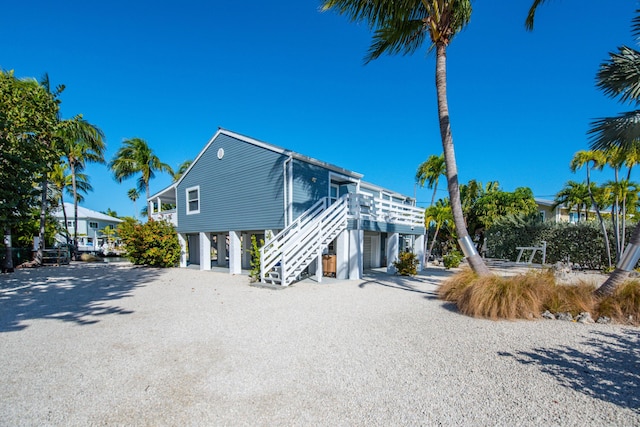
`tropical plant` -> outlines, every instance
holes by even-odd
[[[445,269],[456,268],[459,266],[463,258],[464,258],[462,254],[456,250],[453,250],[443,256],[443,262]]]
[[[473,270],[480,275],[487,275],[491,274],[472,242],[465,224],[460,199],[458,176],[447,96],[447,74],[446,69],[447,49],[453,39],[469,22],[472,10],[471,0],[400,0],[396,1],[374,0],[323,0],[323,10],[334,10],[356,22],[366,22],[374,32],[372,43],[366,58],[366,62],[376,59],[385,53],[394,54],[410,54],[416,51],[428,37],[430,41],[429,51],[435,51],[436,65],[435,69],[439,125],[446,167],[447,182],[454,221],[460,244]]]
[[[263,238],[258,241],[256,235],[252,234],[251,237],[251,247],[248,251],[250,254],[250,263],[251,269],[249,273],[251,283],[252,282],[256,282],[260,280],[261,265],[260,256],[260,248],[265,245]]]
[[[415,177],[417,185],[418,183],[423,188],[426,182],[428,188],[433,190],[430,206],[434,204],[439,181],[440,176],[446,176],[446,166],[443,153],[439,156],[431,155],[426,161],[419,165]]]
[[[628,102],[639,106],[640,100],[640,52],[625,46],[621,46],[617,53],[612,52],[608,61],[602,64],[597,75],[597,86],[608,96],[618,99],[624,103]],[[589,132],[591,136],[591,148],[603,150],[620,150],[625,153],[631,153],[636,156],[640,142],[640,110],[636,109],[613,117],[598,119],[592,122]],[[600,295],[609,295],[628,278],[629,273],[635,266],[640,256],[640,222],[638,222],[629,239],[630,244],[624,252],[614,271],[605,282],[597,291]],[[632,33],[636,38],[640,38],[640,9],[632,21]]]
[[[7,254],[3,271],[13,271],[13,264],[10,252],[12,227],[16,226],[23,218],[28,217],[37,199],[38,190],[33,184],[35,180],[44,176],[48,167],[59,155],[52,143],[57,126],[59,106],[54,96],[33,79],[17,79],[13,72],[0,70],[0,166],[0,222],[0,226],[4,233],[4,244]],[[41,189],[40,195],[46,189]]]
[[[117,230],[127,253],[127,257],[136,265],[145,265],[157,267],[172,267],[177,265],[180,259],[181,249],[174,226],[168,222],[164,221],[156,221],[150,220],[143,224],[132,218],[125,218],[124,222],[118,225]]]
[[[417,256],[411,252],[401,252],[398,256],[398,260],[394,261],[393,262],[397,274],[404,276],[413,276],[417,274],[417,267],[419,263]]]
[[[450,206],[447,199],[440,199],[433,205],[425,209],[425,226],[428,230],[432,224],[435,228],[430,246],[429,247],[426,255],[427,263],[430,258],[440,231],[444,227],[446,227],[453,222],[453,218]]]
[[[173,170],[168,164],[161,162],[151,149],[145,140],[139,138],[125,139],[123,144],[109,164],[109,167],[112,171],[117,181],[120,182],[140,173],[137,183],[137,190],[140,192],[145,191],[147,201],[150,196],[149,181],[155,177],[155,171],[164,171],[173,174]],[[148,219],[151,219],[151,213],[147,211]]]
[[[585,184],[570,180],[565,185],[556,195],[553,207],[554,209],[560,206],[565,206],[570,211],[575,208],[577,213],[577,222],[579,222],[581,218],[581,213],[584,208],[585,214],[585,219],[588,219],[588,208],[591,204],[590,192],[588,188]]]
[[[573,158],[570,164],[571,171],[575,173],[579,169],[584,166],[586,170],[586,183],[588,192],[591,202],[591,206],[595,209],[605,242],[605,248],[607,255],[609,266],[611,269],[611,256],[607,230],[601,213],[599,204],[596,199],[591,183],[590,174],[591,169],[598,170],[602,170],[606,162],[606,156],[604,152],[600,150],[584,150],[576,153]]]
[[[48,175],[48,179],[50,184],[53,201],[60,206],[63,213],[64,220],[65,234],[68,245],[70,240],[70,235],[68,227],[68,221],[64,198],[64,193],[74,198],[72,177],[68,172],[68,168],[67,163],[59,162],[54,164]],[[75,176],[76,192],[75,196],[79,203],[83,202],[84,196],[87,192],[92,191],[92,187],[86,174],[77,171]]]
[[[74,207],[74,235],[73,239],[74,251],[76,250],[78,233],[78,205],[79,201],[78,194],[77,174],[84,169],[87,163],[104,163],[104,152],[105,148],[104,137],[104,133],[96,126],[86,121],[80,115],[72,119],[61,122],[60,135],[62,142],[62,150],[71,175]]]

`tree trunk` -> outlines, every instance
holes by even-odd
[[[592,204],[595,209],[603,234],[603,236],[605,243],[605,248],[608,260],[608,265],[610,269],[612,265],[610,247],[609,242],[608,235],[604,221],[599,208],[596,202],[591,189],[590,182],[590,172],[589,165],[587,162],[587,183],[588,193],[590,197]]]
[[[62,208],[66,233],[66,242],[68,246],[70,243],[70,234],[68,228],[68,219],[64,202],[64,197],[62,191],[61,193],[60,200]]]
[[[621,257],[615,270],[610,275],[606,281],[594,292],[599,296],[610,295],[628,278],[630,272],[636,266],[638,259],[638,254],[640,254],[640,222],[635,226],[634,230],[629,239],[629,244]]]
[[[459,188],[458,175],[453,140],[451,131],[446,90],[446,44],[439,41],[436,45],[436,83],[440,131],[446,167],[446,172],[450,201],[459,244],[472,270],[479,275],[490,275],[490,271],[478,253],[472,242],[467,230],[462,209]]]
[[[148,202],[150,195],[150,188],[148,179],[145,183],[146,196],[147,208],[148,220],[151,220],[151,211],[149,208]],[[160,206],[156,209],[160,210]]]
[[[37,264],[42,265],[44,246],[45,232],[46,222],[47,202],[48,180],[46,172],[42,182],[41,195],[40,217],[39,230],[39,239],[36,256],[36,260]]]
[[[427,263],[435,245],[438,233],[439,233],[440,226],[438,225],[436,225],[436,227],[433,238],[427,252]]]
[[[69,161],[72,180],[72,187],[74,203],[74,227],[73,250],[73,257],[75,261],[78,253],[78,243],[77,239],[78,235],[78,206],[77,187],[75,171],[75,161]]]

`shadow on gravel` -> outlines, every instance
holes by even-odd
[[[128,314],[132,313],[115,304],[117,300],[130,296],[133,289],[143,285],[157,277],[159,271],[154,269],[110,264],[72,264],[65,266],[18,270],[14,273],[0,275],[0,333],[22,330],[28,326],[24,322],[34,319],[54,319],[71,322],[81,325],[93,324],[99,321],[96,317],[111,314]]]
[[[428,298],[437,298],[437,292],[431,289],[434,285],[438,285],[436,281],[426,276],[403,276],[391,275],[374,271],[370,271],[363,275],[364,281],[358,285],[361,288],[372,285],[382,286],[400,290],[424,294]]]
[[[501,353],[500,355],[513,357],[521,363],[538,365],[542,371],[553,376],[562,385],[594,398],[600,399],[634,411],[640,413],[640,372],[638,368],[640,364],[640,330],[625,329],[618,334],[597,331],[583,344],[589,348],[582,351],[567,347],[552,349],[539,348],[529,352],[520,352],[515,355],[510,353]]]

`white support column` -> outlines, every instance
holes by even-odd
[[[219,233],[217,236],[217,256],[218,260],[217,263],[218,267],[223,267],[227,266],[226,255],[227,257],[227,250],[226,245],[227,235]]]
[[[337,236],[335,249],[336,251],[336,278],[344,280],[349,277],[349,230],[344,230]]]
[[[349,280],[359,280],[362,278],[363,264],[363,242],[364,232],[361,230],[349,230]]]
[[[393,262],[398,260],[399,248],[399,233],[388,233],[387,248],[387,273],[392,274],[396,274],[396,269]]]
[[[162,200],[158,197],[156,200],[157,208],[157,212],[160,213],[162,212],[161,201]]]
[[[415,236],[413,252],[417,257],[418,261],[418,266],[417,270],[422,271],[425,267],[425,254],[424,247],[425,237],[426,236],[422,235]]]
[[[241,231],[229,231],[229,274],[241,274],[242,262]]]
[[[180,251],[180,262],[179,266],[183,268],[188,266],[187,265],[187,238],[186,234],[179,233],[178,236],[179,243],[181,248]]]
[[[153,201],[148,201],[148,210],[150,215],[154,213],[154,205]]]
[[[206,232],[199,232],[200,250],[200,270],[211,270],[211,237],[210,233]]]
[[[316,262],[316,271],[315,269],[316,279],[319,284],[320,283],[322,282],[323,272],[323,256],[321,252],[317,257]]]

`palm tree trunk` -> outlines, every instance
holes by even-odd
[[[596,202],[591,189],[590,182],[590,173],[589,164],[587,164],[587,185],[588,193],[590,197],[592,204],[595,209],[603,234],[603,236],[605,243],[605,248],[607,256],[608,262],[608,267],[611,268],[612,264],[611,258],[611,254],[609,242],[608,235],[604,221],[599,208]]]
[[[610,295],[628,278],[630,271],[636,266],[640,252],[640,222],[635,226],[634,230],[629,239],[629,244],[620,258],[621,260],[614,271],[610,275],[606,281],[594,292],[599,296]]]
[[[72,187],[74,202],[74,228],[73,251],[73,256],[75,260],[78,250],[78,243],[77,239],[78,233],[78,206],[77,187],[75,171],[75,160],[70,162],[70,167],[72,182]]]
[[[46,220],[47,202],[48,180],[46,173],[45,174],[41,186],[41,202],[40,209],[39,238],[38,246],[36,256],[36,260],[37,264],[42,264],[44,245],[45,234]]]
[[[150,189],[149,182],[148,179],[145,183],[146,198],[147,204],[147,208],[148,220],[151,220],[151,210],[149,209],[148,202],[150,195]],[[160,209],[160,207],[157,208]]]
[[[454,221],[460,245],[472,270],[479,275],[490,275],[490,271],[478,253],[472,242],[467,230],[462,209],[459,189],[458,176],[454,147],[450,124],[446,87],[446,44],[439,41],[436,45],[436,83],[440,131],[446,166],[446,172],[449,194]]]
[[[64,202],[64,197],[61,191],[60,200],[61,204],[63,213],[65,227],[66,233],[66,242],[68,246],[70,242],[70,234],[68,228],[68,219]]]
[[[434,185],[434,190],[433,192],[431,201],[430,206],[434,206],[432,205],[434,204],[437,190],[438,184],[437,179]]]
[[[434,235],[428,250],[427,253],[427,263],[435,245],[438,233],[439,233],[440,226],[436,224],[436,228],[434,232]]]

